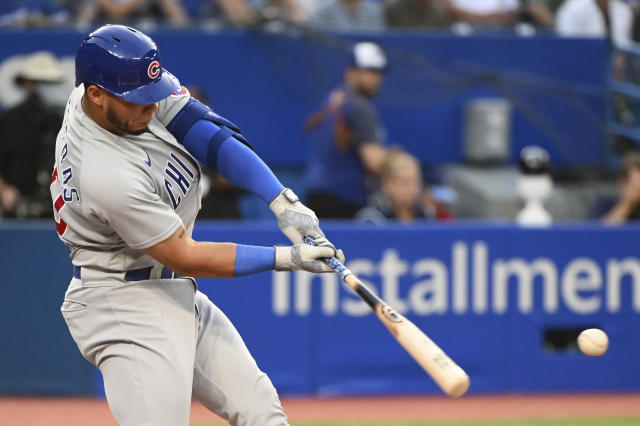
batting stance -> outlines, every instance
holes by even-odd
[[[83,39],[76,54],[76,87],[69,97],[61,130],[58,135],[51,189],[58,235],[70,249],[74,272],[61,309],[70,331],[84,357],[99,368],[103,374],[108,404],[121,425],[188,425],[191,396],[234,425],[287,425],[287,420],[272,382],[258,367],[231,322],[197,287],[193,277],[237,277],[270,270],[289,271],[332,272],[320,259],[336,255],[343,260],[342,254],[325,238],[314,213],[303,205],[291,190],[284,187],[250,147],[236,126],[193,98],[162,65],[161,56],[153,40],[134,28],[107,24]],[[190,237],[201,198],[199,182],[201,175],[199,162],[220,172],[227,180],[261,197],[276,215],[280,228],[295,245],[287,247],[266,247],[195,241]],[[302,244],[305,236],[315,237],[314,246]]]

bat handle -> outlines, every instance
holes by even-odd
[[[323,258],[324,262],[332,268],[339,275],[342,280],[345,280],[347,276],[351,275],[353,273],[349,269],[344,266],[335,256],[331,258]],[[306,244],[313,245],[314,239],[308,236],[303,239]]]

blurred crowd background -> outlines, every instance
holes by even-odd
[[[87,32],[104,23],[128,24],[146,31],[265,31],[303,37],[313,33],[329,47],[344,50],[353,59],[344,69],[344,79],[335,81],[335,86],[301,126],[308,130],[299,142],[308,145],[308,162],[281,170],[274,166],[275,174],[286,173],[285,184],[293,187],[324,218],[344,218],[379,223],[387,220],[448,222],[472,219],[500,219],[529,224],[547,224],[553,221],[600,220],[610,224],[640,219],[640,157],[636,152],[638,106],[634,99],[640,68],[635,43],[640,40],[640,0],[67,0],[4,0],[0,5],[0,41],[4,32],[64,28]],[[522,37],[585,38],[602,38],[610,50],[607,87],[602,87],[606,110],[586,113],[602,130],[602,145],[607,156],[597,165],[585,167],[557,167],[544,149],[534,147],[515,154],[518,161],[513,162],[510,128],[513,106],[508,99],[481,100],[467,105],[464,116],[464,160],[456,164],[431,164],[427,159],[414,156],[401,140],[386,140],[386,132],[394,133],[376,107],[376,94],[384,88],[385,74],[411,65],[411,61],[396,64],[386,50],[358,52],[347,33],[360,41],[375,33],[445,33],[463,37],[491,33]],[[0,79],[0,218],[44,218],[52,216],[48,190],[55,135],[59,129],[73,65],[44,50],[14,60],[0,57]],[[266,217],[266,208],[257,208],[255,199],[230,185],[213,171],[208,171],[201,219],[254,219]],[[362,188],[344,188],[336,193],[318,183],[333,178],[344,182],[363,181]],[[207,103],[207,95],[198,81],[188,81],[191,94]],[[322,161],[341,171],[353,164],[360,170],[340,177],[330,166],[323,169]]]
[[[402,28],[434,29],[467,24],[492,28],[517,26],[528,23],[535,28],[553,29],[564,35],[603,36],[611,20],[620,26],[613,31],[616,38],[631,39],[633,30],[631,22],[638,8],[638,1],[578,0],[76,0],[5,0],[0,7],[0,27],[89,26],[105,23],[129,23],[141,26],[154,26],[158,25],[182,27],[215,25],[226,26],[247,26],[258,25],[265,20],[279,20],[331,30],[384,30]],[[606,27],[599,22],[598,13],[605,13]],[[606,3],[610,3],[610,11],[604,12]],[[520,26],[522,31],[533,31]]]

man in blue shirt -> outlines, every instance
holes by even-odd
[[[351,62],[345,72],[344,86],[331,91],[322,108],[311,116],[305,124],[306,129],[311,132],[311,144],[306,176],[307,204],[320,218],[352,218],[358,210],[366,205],[367,191],[366,179],[368,175],[379,174],[385,154],[384,141],[385,133],[371,99],[379,92],[388,61],[379,45],[369,42],[363,42],[354,45]]]

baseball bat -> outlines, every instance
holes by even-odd
[[[460,397],[468,390],[470,383],[469,375],[459,366],[432,340],[413,323],[393,309],[367,287],[347,268],[334,257],[323,259],[341,278],[349,286],[366,302],[398,342],[433,379],[448,396],[455,397]],[[304,239],[307,244],[313,244],[313,239],[308,237]]]

